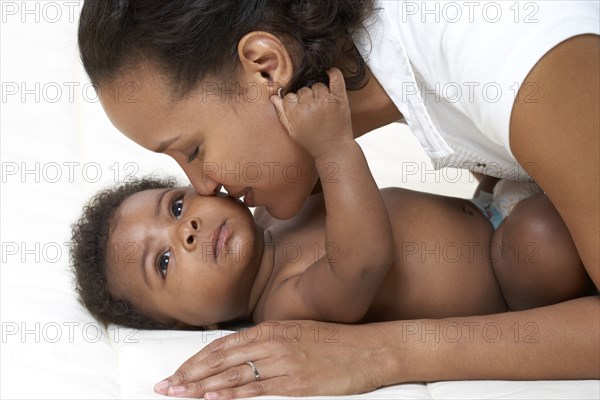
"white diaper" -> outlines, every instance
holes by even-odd
[[[541,188],[533,181],[514,181],[506,179],[502,179],[496,183],[492,194],[484,191],[480,191],[479,196],[471,200],[491,222],[496,230],[501,223],[510,213],[517,203],[535,194],[542,192]]]
[[[542,192],[541,188],[533,181],[514,181],[506,179],[502,179],[497,182],[493,190],[493,201],[492,206],[497,209],[504,219],[507,217],[517,203],[535,194]]]

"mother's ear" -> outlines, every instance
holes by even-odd
[[[272,88],[273,93],[269,93],[269,97],[277,92],[279,88],[289,83],[293,75],[293,63],[290,53],[283,43],[275,36],[267,32],[261,31],[253,31],[241,38],[238,44],[238,55],[242,68],[242,74],[246,82],[255,82]]]

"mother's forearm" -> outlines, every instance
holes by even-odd
[[[494,379],[511,380],[564,379],[600,379],[600,297],[592,296],[573,300],[551,306],[523,311],[482,316],[427,320],[401,321],[373,324],[381,364],[389,368],[381,368],[381,386],[403,382],[420,381]]]

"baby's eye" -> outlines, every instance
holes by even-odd
[[[172,202],[171,207],[171,212],[173,216],[177,219],[181,218],[181,214],[183,209],[183,198],[179,197]]]
[[[159,257],[158,262],[158,269],[163,275],[164,276],[166,275],[170,259],[171,254],[170,251],[167,251],[162,253]]]

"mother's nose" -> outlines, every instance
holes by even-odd
[[[194,250],[199,244],[198,235],[200,231],[200,220],[197,218],[190,218],[180,222],[177,233],[180,240],[184,248],[189,251]]]
[[[215,181],[208,177],[204,177],[201,182],[196,183],[192,180],[192,185],[197,192],[201,195],[207,196],[211,196],[219,193],[222,187],[222,186],[219,182]]]

